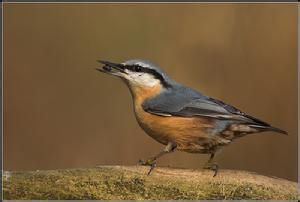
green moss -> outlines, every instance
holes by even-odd
[[[53,171],[25,172],[12,172],[10,177],[4,176],[4,199],[102,199],[130,199],[134,200],[145,199],[239,199],[297,199],[296,183],[288,182],[284,181],[283,185],[272,186],[274,182],[258,184],[250,180],[241,180],[231,179],[232,176],[226,176],[213,178],[202,173],[204,178],[196,175],[192,178],[189,176],[180,176],[169,174],[161,174],[157,173],[147,177],[143,168],[131,167],[99,167],[101,168],[85,169],[57,170]],[[175,172],[187,172],[184,170],[178,170]],[[196,173],[200,173],[203,171],[192,171]],[[289,185],[291,189],[285,190]],[[166,168],[164,170],[171,170]],[[272,179],[273,181],[278,179]]]

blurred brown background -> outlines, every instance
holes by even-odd
[[[97,59],[119,62],[135,58],[144,58],[159,64],[173,78],[210,96],[221,99],[250,114],[288,131],[290,136],[267,133],[250,135],[235,142],[228,147],[224,148],[217,158],[221,168],[247,170],[297,181],[297,8],[295,4],[130,4],[4,4],[4,170],[27,170],[87,167],[103,164],[119,164],[132,165],[137,163],[138,159],[148,157],[156,153],[163,147],[145,134],[136,123],[132,109],[132,101],[127,87],[119,80],[95,71]],[[170,165],[176,167],[201,168],[209,156],[176,152],[160,159],[159,165],[163,166]]]

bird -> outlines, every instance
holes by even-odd
[[[274,127],[267,123],[245,113],[235,107],[224,102],[218,99],[207,96],[200,92],[177,82],[169,77],[158,65],[147,60],[133,59],[121,63],[117,63],[101,60],[96,61],[103,66],[95,68],[98,71],[121,78],[128,87],[132,96],[135,116],[140,127],[151,137],[165,146],[159,153],[146,160],[139,160],[140,165],[149,166],[148,176],[156,166],[158,159],[165,154],[173,152],[176,150],[191,153],[197,153],[210,155],[209,159],[202,168],[214,171],[213,177],[217,175],[219,167],[214,158],[217,151],[233,142],[235,140],[249,134],[262,132],[271,131],[283,134],[288,134],[284,130]]]

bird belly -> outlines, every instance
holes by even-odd
[[[156,115],[146,112],[142,109],[138,109],[136,112],[136,117],[139,124],[145,131],[147,134],[159,142],[165,145],[169,142],[176,143],[178,151],[180,150],[192,153],[211,153],[211,150],[215,150],[219,145],[223,144],[228,141],[209,132],[214,126],[215,120],[206,118],[194,117],[161,116]]]

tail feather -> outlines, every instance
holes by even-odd
[[[248,126],[259,129],[262,131],[272,131],[286,135],[287,135],[289,134],[285,131],[281,129],[275,127],[269,126],[252,125],[251,125]]]

